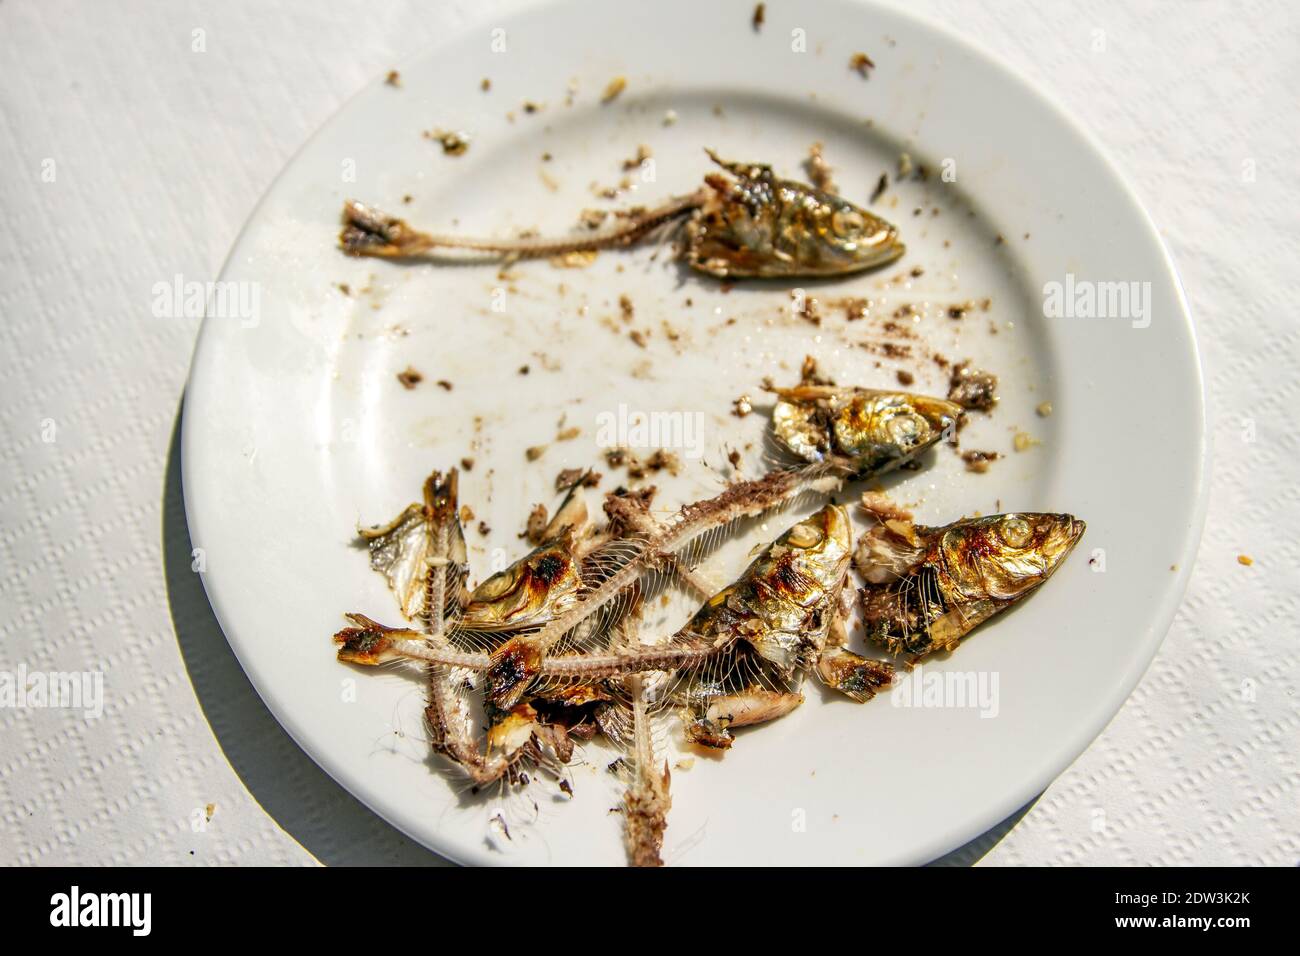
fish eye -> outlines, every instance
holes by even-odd
[[[1007,545],[1014,548],[1022,548],[1028,544],[1032,535],[1032,531],[1027,521],[1022,518],[1013,516],[1003,520],[999,530],[1000,536]]]
[[[924,419],[917,415],[909,413],[894,414],[888,421],[886,427],[890,440],[899,447],[906,448],[918,443],[928,436],[929,428]]]
[[[788,544],[800,548],[808,548],[816,545],[824,538],[821,530],[812,525],[805,523],[799,523],[790,529],[786,538]]]
[[[865,230],[866,222],[861,214],[851,209],[838,209],[831,215],[831,227],[836,236],[849,239],[856,238]]]
[[[509,592],[514,586],[518,571],[517,567],[499,573],[489,578],[480,585],[473,596],[477,600],[494,600]]]

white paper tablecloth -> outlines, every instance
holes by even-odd
[[[0,709],[0,863],[438,863],[347,795],[285,736],[246,681],[215,622],[190,563],[176,447],[179,404],[198,323],[151,316],[151,286],[162,279],[212,279],[254,203],[301,142],[361,84],[485,9],[487,4],[233,0],[5,0],[0,5],[0,416],[0,670],[104,671],[106,709],[97,722],[62,710]],[[1157,660],[1104,735],[1023,814],[948,858],[948,862],[1127,864],[1295,864],[1300,856],[1297,669],[1300,604],[1300,490],[1295,412],[1300,399],[1300,181],[1297,172],[1300,12],[1285,0],[1249,3],[995,2],[912,0],[906,5],[955,27],[1025,73],[1095,133],[1138,190],[1170,247],[1194,311],[1207,373],[1214,460],[1210,516],[1189,593]],[[1160,408],[1134,409],[1160,428]],[[1115,462],[1141,480],[1141,462]]]

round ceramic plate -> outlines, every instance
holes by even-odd
[[[624,860],[610,752],[587,746],[569,771],[572,798],[544,780],[517,791],[476,794],[427,751],[419,673],[338,664],[331,639],[348,610],[400,624],[394,600],[355,542],[356,525],[384,522],[417,498],[425,474],[472,458],[460,481],[474,581],[526,552],[520,533],[533,503],[555,508],[558,471],[596,465],[605,491],[633,479],[603,461],[610,444],[674,451],[681,468],[651,475],[662,511],[717,492],[734,471],[753,476],[767,466],[762,382],[794,383],[808,354],[838,383],[945,394],[951,365],[965,359],[1000,376],[1000,404],[961,432],[961,448],[1000,454],[982,475],[945,447],[884,484],[929,525],[996,510],[1067,511],[1088,521],[1083,542],[1047,585],[892,692],[861,706],[808,685],[806,704],[782,720],[743,732],[723,760],[671,748],[673,804],[663,854],[668,864],[923,863],[973,838],[1035,797],[1074,760],[1119,709],[1160,645],[1187,580],[1203,515],[1205,448],[1201,375],[1188,312],[1169,258],[1139,203],[1086,135],[1021,79],[947,31],[894,10],[850,2],[769,3],[761,29],[751,25],[752,5],[665,0],[650,7],[592,2],[547,3],[503,22],[482,23],[401,67],[399,86],[375,79],[300,151],[260,204],[231,253],[197,347],[184,413],[184,482],[190,527],[212,605],[243,667],[284,728],[338,781],[399,829],[462,863],[620,863]],[[669,243],[601,254],[590,263],[404,265],[342,256],[336,245],[342,201],[352,196],[433,230],[497,236],[574,230],[583,209],[621,210],[694,190],[711,167],[704,148],[799,179],[817,141],[840,193],[898,224],[909,251],[892,267],[839,281],[722,283],[681,268]],[[796,520],[790,512],[746,528],[702,570],[722,584],[744,567],[747,551]],[[670,633],[692,609],[674,598],[649,623]],[[452,156],[424,132],[464,132],[470,148]],[[731,413],[742,394],[757,406],[748,417]],[[408,367],[423,377],[412,389],[398,381]]]

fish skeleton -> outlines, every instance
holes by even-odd
[[[805,183],[778,178],[769,165],[725,161],[708,149],[708,156],[731,177],[717,172],[706,174],[704,187],[653,208],[630,213],[615,227],[575,237],[496,239],[431,234],[354,200],[345,201],[339,245],[349,255],[394,259],[437,258],[439,251],[485,253],[514,258],[554,257],[630,246],[671,223],[680,224],[680,256],[691,269],[722,279],[816,277],[842,276],[882,266],[898,259],[906,251],[895,226],[847,200]]]

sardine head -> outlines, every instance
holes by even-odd
[[[733,179],[714,173],[705,178],[711,192],[686,231],[687,262],[694,268],[718,277],[825,277],[843,275],[884,265],[899,258],[905,251],[896,227],[849,201],[806,184],[776,178],[768,165],[725,161],[709,151],[710,159],[737,178]]]
[[[847,571],[852,549],[852,525],[843,506],[829,504],[792,526],[775,541],[770,552],[774,570],[767,585],[794,605],[805,606],[820,601],[830,592],[837,591]]]
[[[962,521],[948,527],[942,534],[939,547],[946,576],[964,598],[1015,601],[1046,580],[1070,552],[1085,530],[1085,522],[1065,514],[1039,513],[1010,513]]]
[[[847,274],[874,268],[893,262],[904,254],[905,248],[894,225],[840,197],[797,184],[784,184],[790,189],[803,194],[799,199],[807,211],[812,233],[803,256],[810,270],[807,274],[826,276]]]
[[[458,625],[470,630],[507,630],[542,624],[573,599],[581,582],[580,572],[572,556],[573,530],[567,528],[559,538],[545,543],[516,563],[483,581],[472,593]]]
[[[833,455],[850,461],[857,476],[882,473],[918,455],[952,432],[963,409],[943,399],[900,392],[808,386],[777,391],[779,400],[772,416],[776,438],[805,461],[820,462]]]

